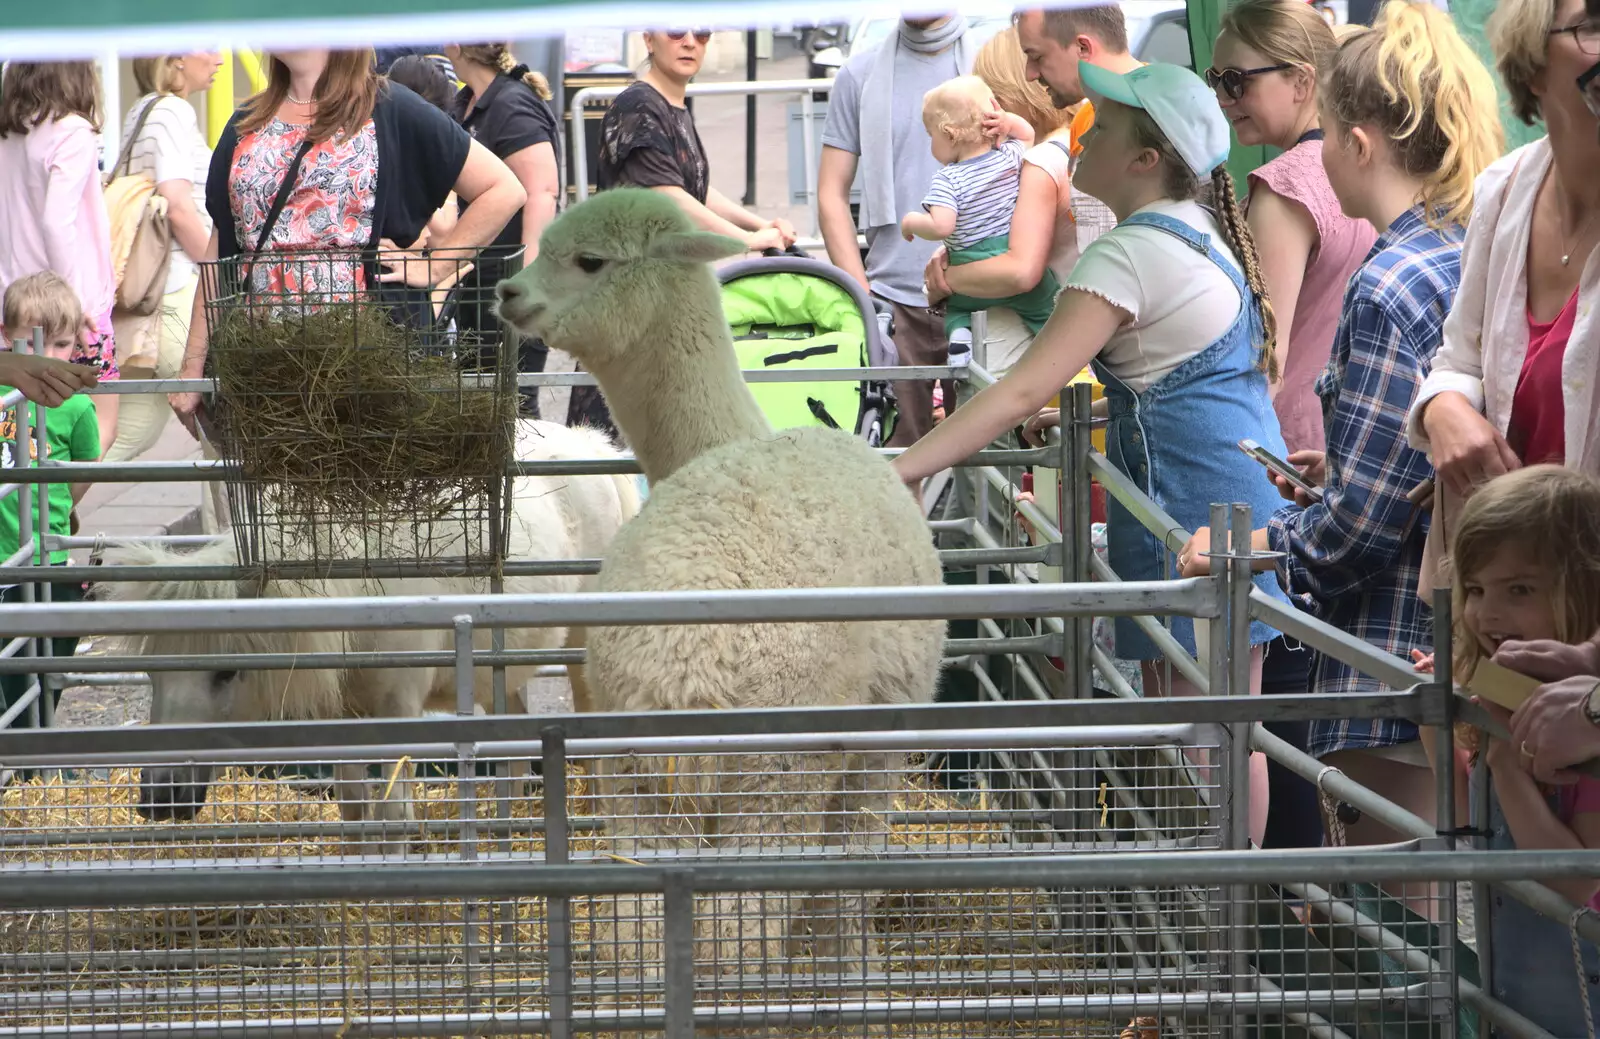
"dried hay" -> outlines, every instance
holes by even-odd
[[[284,316],[264,308],[224,312],[214,321],[209,352],[218,382],[217,417],[222,458],[239,464],[241,485],[270,490],[271,519],[287,526],[314,520],[319,524],[439,519],[464,506],[481,506],[504,482],[514,451],[515,383],[504,375],[468,376],[448,349],[425,343],[422,333],[394,322],[381,307],[353,303],[326,306]]]
[[[242,905],[0,914],[0,986],[27,993],[16,1005],[31,1026],[106,1019],[128,1024],[165,1019],[178,1006],[184,1019],[215,1020],[260,1017],[337,1018],[351,1025],[371,1016],[547,1009],[547,918],[543,898],[488,903],[443,899],[407,903],[345,902],[293,905]],[[718,1005],[1027,993],[1034,990],[986,978],[994,970],[1014,971],[1047,980],[1041,991],[1064,992],[1085,962],[1062,942],[1049,898],[1038,891],[998,888],[978,892],[884,893],[855,926],[868,928],[868,958],[843,968],[888,977],[841,988],[810,973],[831,974],[840,968],[798,959],[786,965],[745,964],[743,969],[762,978],[699,977],[700,1001]],[[220,772],[199,820],[176,827],[275,822],[284,834],[275,839],[125,842],[114,845],[19,846],[4,835],[156,826],[136,816],[138,772],[127,768],[65,781],[56,773],[0,792],[0,866],[204,859],[336,856],[347,850],[338,836],[296,836],[296,825],[339,822],[338,805],[292,785],[232,768]],[[895,799],[896,812],[953,813],[951,822],[918,821],[884,827],[888,842],[908,846],[992,842],[998,855],[1009,851],[1005,825],[994,821],[961,822],[962,802],[916,776]],[[573,1003],[578,1010],[660,1009],[661,989],[594,972],[580,954],[575,962]],[[1053,1021],[947,1022],[872,1028],[878,1034],[927,1036],[1104,1034],[1104,1025]],[[412,782],[418,822],[454,820],[463,790],[454,779]],[[536,857],[543,851],[543,834],[479,837],[479,849]],[[588,940],[591,915],[611,910],[607,899],[574,898],[571,903],[574,944]],[[569,778],[569,814],[577,820],[595,805],[580,765]],[[620,859],[605,836],[575,829],[571,849]],[[408,854],[460,854],[454,838],[418,836]],[[541,819],[542,798],[518,795],[507,802],[512,819]],[[839,1029],[787,1026],[769,1034],[838,1035]],[[476,779],[478,797],[493,805],[495,780]],[[51,1006],[71,993],[72,1010]],[[475,946],[477,962],[468,964],[467,946]],[[647,978],[661,966],[643,963]],[[477,920],[462,920],[469,904]]]

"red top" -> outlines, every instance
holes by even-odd
[[[1548,463],[1563,464],[1565,460],[1564,409],[1562,390],[1562,367],[1565,350],[1574,330],[1578,297],[1576,291],[1552,322],[1540,323],[1529,314],[1529,346],[1514,394],[1508,430],[1508,443],[1525,465]]]

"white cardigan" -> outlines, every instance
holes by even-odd
[[[1430,399],[1444,391],[1459,391],[1505,436],[1508,428],[1513,398],[1529,345],[1526,269],[1534,202],[1554,157],[1548,138],[1541,138],[1495,161],[1476,181],[1474,211],[1466,233],[1459,290],[1443,330],[1443,340],[1407,418],[1408,440],[1417,450],[1431,450],[1420,416]],[[1592,252],[1580,276],[1576,322],[1562,362],[1562,388],[1567,466],[1600,474],[1600,314],[1600,248]]]

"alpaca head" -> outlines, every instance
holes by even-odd
[[[525,335],[539,337],[547,346],[568,352],[593,371],[647,346],[666,346],[659,333],[659,316],[688,308],[705,308],[721,323],[720,294],[705,264],[745,251],[745,244],[733,238],[696,230],[673,199],[652,190],[620,188],[598,194],[564,212],[542,232],[537,260],[497,286],[499,316]]]

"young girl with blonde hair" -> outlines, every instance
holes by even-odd
[[[1600,480],[1572,469],[1546,464],[1520,469],[1484,485],[1464,506],[1452,544],[1455,575],[1453,599],[1457,632],[1453,653],[1456,682],[1468,683],[1479,665],[1507,641],[1554,640],[1574,645],[1585,642],[1600,626]],[[1571,936],[1566,922],[1545,918],[1509,896],[1491,899],[1489,950],[1497,999],[1555,1036],[1592,1034],[1600,1020],[1584,1007],[1600,1010],[1600,950]],[[1544,787],[1531,776],[1525,749],[1491,737],[1481,753],[1488,768],[1489,790],[1474,790],[1474,797],[1490,796],[1491,849],[1600,850],[1600,780],[1581,774],[1573,785]],[[1553,882],[1549,885],[1576,905],[1600,910],[1599,877]],[[1510,713],[1492,704],[1482,705],[1507,728]]]
[[[1329,364],[1315,386],[1326,421],[1327,453],[1307,452],[1302,472],[1323,489],[1322,499],[1279,510],[1255,533],[1255,548],[1278,555],[1261,560],[1292,594],[1309,596],[1319,618],[1397,656],[1431,645],[1431,615],[1414,594],[1426,527],[1406,493],[1431,473],[1426,457],[1405,442],[1404,417],[1427,372],[1460,279],[1460,254],[1475,176],[1499,153],[1501,137],[1489,75],[1444,15],[1425,3],[1393,2],[1383,10],[1376,29],[1347,38],[1322,71],[1323,165],[1345,215],[1367,221],[1380,232],[1371,253],[1349,281]],[[1402,719],[1350,719],[1311,722],[1307,750],[1426,819],[1434,816],[1433,785],[1417,728]],[[1380,689],[1377,681],[1328,655],[1313,654],[1310,687],[1317,693],[1369,693]],[[1183,551],[1187,576],[1208,572],[1209,538],[1201,528]],[[1351,844],[1402,839],[1367,818],[1346,829]]]

